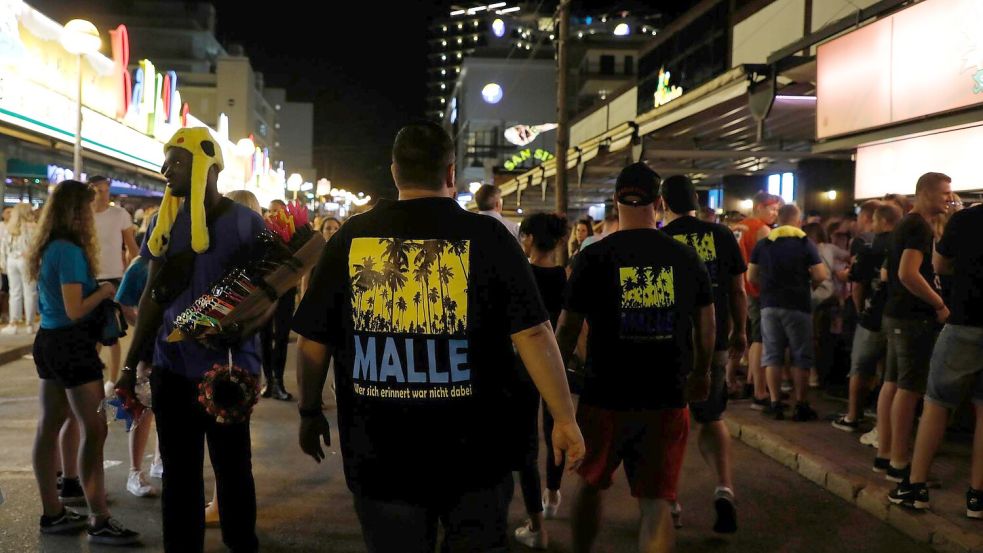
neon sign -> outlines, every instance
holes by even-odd
[[[654,107],[660,107],[682,96],[683,92],[682,87],[669,84],[671,73],[663,68],[659,70],[657,87],[654,96]]]
[[[537,148],[534,152],[527,148],[518,152],[505,161],[504,166],[506,170],[511,171],[522,165],[526,160],[533,159],[538,161],[541,163],[554,158],[555,156],[548,151],[540,148]]]
[[[120,25],[110,32],[114,69],[116,75],[117,105],[116,116],[120,121],[129,116],[132,117],[137,129],[153,136],[162,124],[173,125],[180,123],[184,125],[189,108],[187,104],[182,104],[176,72],[170,71],[160,74],[150,60],[141,60],[131,76],[127,70],[129,63],[129,44],[127,27]]]

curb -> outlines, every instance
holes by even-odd
[[[25,355],[32,353],[33,349],[33,342],[13,347],[8,349],[0,350],[0,365],[4,365],[20,359]]]
[[[737,422],[725,416],[724,421],[734,439],[738,439],[753,448],[758,450],[847,502],[860,508],[920,543],[925,544],[942,553],[983,553],[983,534],[966,532],[951,522],[931,512],[912,512],[890,503],[887,499],[889,486],[845,474],[823,458],[800,450],[786,440],[759,426]]]

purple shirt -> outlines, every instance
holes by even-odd
[[[249,251],[258,235],[265,229],[264,221],[258,214],[239,204],[234,204],[210,225],[210,248],[196,257],[189,287],[164,309],[163,323],[156,339],[153,363],[155,367],[161,367],[191,379],[199,379],[217,363],[225,365],[228,361],[228,352],[221,352],[209,349],[192,340],[171,343],[167,342],[167,336],[174,330],[174,319],[204,293],[234,265],[240,256],[250,260]],[[183,207],[178,214],[171,231],[169,248],[162,258],[190,249],[190,215]],[[258,338],[254,335],[233,350],[233,363],[257,375],[261,365],[257,344]],[[150,254],[145,238],[140,255],[151,260],[163,260]],[[151,223],[146,234],[147,239],[151,235],[156,224],[156,218]]]

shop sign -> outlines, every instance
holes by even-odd
[[[682,87],[670,84],[671,73],[662,68],[658,72],[658,81],[656,90],[654,94],[654,107],[660,107],[682,96],[683,92]]]
[[[504,166],[507,171],[513,171],[527,161],[533,159],[541,163],[554,158],[553,154],[546,150],[537,148],[534,152],[527,148],[521,150],[505,161]]]

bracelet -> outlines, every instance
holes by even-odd
[[[301,418],[313,418],[323,416],[323,412],[320,407],[314,408],[309,408],[307,409],[300,407],[298,409]]]

